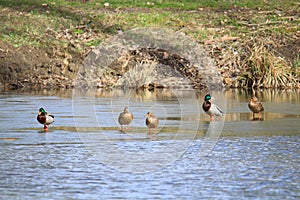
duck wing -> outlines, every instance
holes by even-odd
[[[261,102],[258,102],[258,106],[260,111],[264,111],[264,108]]]
[[[48,114],[45,115],[46,119],[44,124],[47,124],[48,125],[54,122],[54,115]]]
[[[219,116],[223,116],[224,114],[224,113],[216,104],[212,104],[211,111],[212,109],[213,114]]]

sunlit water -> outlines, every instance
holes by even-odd
[[[221,94],[215,94],[215,100],[226,112],[226,118],[219,118],[214,122],[209,122],[209,117],[202,112],[201,107],[203,94],[199,95],[198,106],[190,97],[190,93],[183,92],[174,96],[151,93],[131,94],[122,99],[122,92],[117,94],[109,92],[98,94],[73,96],[70,91],[63,94],[59,93],[46,94],[14,93],[1,93],[0,98],[0,153],[0,195],[2,199],[135,199],[270,199],[300,199],[300,193],[300,130],[300,95],[296,92],[265,91],[256,94],[266,107],[262,120],[254,120],[247,107],[247,100],[251,95],[244,91],[228,91]],[[48,111],[55,115],[55,122],[50,127],[48,132],[44,132],[41,124],[35,121],[39,107],[43,107]],[[127,105],[136,118],[125,133],[120,131],[117,122],[118,115]],[[160,119],[157,135],[149,133],[144,123],[144,116],[148,110],[154,111]],[[222,130],[218,132],[220,125]]]

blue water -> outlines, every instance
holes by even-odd
[[[0,138],[0,199],[7,199],[300,199],[300,139],[297,110],[300,102],[291,101],[286,102],[285,110],[276,107],[276,112],[266,111],[264,121],[251,121],[251,117],[244,105],[243,100],[227,101],[227,115],[221,135],[216,138],[210,138],[213,145],[204,155],[201,149],[209,139],[205,135],[206,131],[214,125],[208,121],[208,116],[201,112],[198,118],[192,118],[190,122],[196,119],[199,120],[199,132],[191,139],[183,138],[177,130],[178,137],[174,137],[174,129],[164,129],[155,137],[149,137],[143,123],[144,110],[140,110],[143,101],[136,102],[130,107],[137,119],[127,134],[120,132],[115,120],[107,120],[111,116],[118,116],[110,110],[120,111],[122,106],[111,104],[111,98],[103,97],[98,97],[95,104],[96,118],[103,122],[101,116],[105,116],[105,126],[109,128],[104,130],[93,127],[89,130],[77,129],[74,118],[79,119],[89,119],[88,116],[75,116],[72,107],[72,96],[67,97],[39,95],[17,94],[6,93],[0,96],[0,125],[1,129]],[[160,118],[164,127],[176,127],[183,119],[181,114],[176,115],[178,100],[165,98],[155,100],[156,107],[164,109],[164,113],[173,113],[172,119]],[[44,132],[41,125],[37,123],[36,118],[38,108],[44,106],[55,115],[56,120],[48,132]],[[144,160],[129,160],[125,162],[120,162],[130,153],[141,155],[147,155]],[[276,101],[263,104],[269,108],[279,103]],[[176,151],[182,150],[180,144],[186,145],[182,153],[176,155]],[[159,160],[165,151],[165,156],[173,159]],[[110,143],[116,146],[121,152],[115,152]],[[106,110],[104,104],[112,105],[113,109],[108,106]],[[155,166],[150,170],[144,170],[150,166]],[[103,139],[109,135],[108,142]],[[103,149],[105,146],[112,149]],[[101,155],[98,150],[104,151]]]

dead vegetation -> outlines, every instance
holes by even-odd
[[[128,88],[134,88],[147,87],[154,82],[155,82],[155,79],[153,79],[157,76],[154,74],[154,70],[157,65],[157,62],[153,60],[142,60],[141,62],[136,64],[133,68],[129,70],[119,79],[118,80],[115,86],[117,87]]]
[[[139,49],[131,50],[117,59],[106,68],[99,68],[96,72],[89,75],[85,73],[82,73],[81,79],[77,80],[79,87],[90,87],[89,83],[93,80],[97,80],[95,84],[97,88],[108,88],[112,87],[123,88],[136,88],[134,89],[143,88],[186,88],[203,89],[207,87],[202,71],[195,66],[194,66],[186,59],[175,53],[171,53],[165,50],[149,48],[141,48]],[[94,74],[99,74],[95,78]]]
[[[218,68],[223,77],[223,81],[226,87],[241,88],[275,88],[279,89],[296,88],[300,88],[300,84],[299,63],[291,62],[281,56],[275,47],[279,45],[267,40],[257,39],[251,39],[253,40],[243,41],[238,40],[234,41],[222,40],[222,41],[209,46],[211,56],[213,57]],[[300,49],[298,49],[298,54],[300,54]],[[296,60],[296,58],[291,60]]]

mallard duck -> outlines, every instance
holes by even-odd
[[[48,126],[54,122],[54,116],[49,113],[48,113],[43,109],[45,108],[40,108],[39,111],[37,118],[37,121],[42,124],[44,125],[44,130],[46,131],[48,130]]]
[[[123,112],[121,112],[119,116],[118,121],[119,122],[121,126],[121,130],[123,130],[123,125],[129,125],[133,119],[133,114],[129,112],[128,107],[125,107]]]
[[[144,117],[146,117],[146,121],[145,122],[148,128],[150,134],[150,129],[153,128],[155,129],[155,133],[156,131],[156,127],[158,126],[159,122],[159,121],[155,116],[153,112],[147,112],[146,116]]]
[[[264,111],[264,108],[261,102],[258,102],[258,101],[257,97],[253,96],[249,99],[249,101],[248,105],[249,109],[253,112],[253,119],[256,113],[258,113],[259,117],[260,119],[261,117],[261,112]]]
[[[210,102],[211,98],[211,96],[212,95],[208,94],[204,97],[204,101],[202,107],[206,114],[208,114],[210,117],[210,121],[212,121],[213,120],[213,116],[223,116],[224,114],[224,113],[217,105]]]

